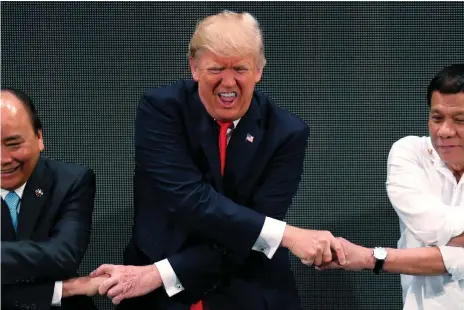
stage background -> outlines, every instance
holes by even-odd
[[[259,88],[267,92],[275,102],[304,119],[311,129],[303,179],[287,218],[289,223],[305,228],[324,229],[366,246],[395,246],[399,235],[398,222],[385,193],[386,164],[388,152],[393,142],[406,135],[427,135],[426,87],[432,76],[445,65],[463,61],[464,24],[463,19],[464,5],[459,3],[267,3],[261,2],[229,3],[187,3],[77,2],[25,3],[1,2],[1,85],[22,88],[34,98],[45,127],[46,156],[87,165],[96,171],[98,184],[92,240],[79,272],[86,274],[103,263],[121,263],[123,250],[129,239],[132,220],[133,131],[136,106],[144,88],[163,85],[188,76],[187,46],[197,20],[225,9],[250,12],[257,17],[263,28],[268,65]],[[291,259],[300,290],[303,309],[402,309],[399,275],[377,275],[366,271],[357,273],[334,271],[320,273]],[[97,297],[94,302],[102,309],[113,309],[108,299]]]

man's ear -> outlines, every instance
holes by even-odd
[[[41,129],[39,129],[36,134],[39,141],[39,148],[41,152],[42,150],[43,152],[44,148],[43,133]]]
[[[198,81],[199,77],[198,76],[198,68],[197,68],[195,59],[192,57],[190,57],[189,60],[190,68],[192,76],[195,81]]]

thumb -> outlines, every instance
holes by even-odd
[[[104,264],[103,264],[95,270],[88,275],[91,277],[95,277],[100,276],[104,274],[111,274],[114,268],[114,265]]]

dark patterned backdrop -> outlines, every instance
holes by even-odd
[[[385,191],[386,160],[391,144],[404,135],[427,135],[426,85],[431,78],[442,66],[464,60],[464,5],[459,3],[266,3],[262,2],[230,3],[139,3],[125,2],[25,3],[1,2],[1,85],[22,88],[34,98],[45,126],[46,155],[62,160],[84,164],[95,170],[98,182],[92,242],[80,270],[84,275],[103,263],[121,263],[123,249],[128,241],[132,222],[133,131],[136,105],[144,88],[168,83],[190,75],[186,56],[188,41],[198,19],[225,9],[250,12],[257,17],[263,28],[268,62],[260,88],[267,92],[277,103],[302,117],[311,128],[304,175],[299,192],[287,217],[289,223],[308,228],[326,229],[364,246],[395,246],[399,235],[397,219],[390,206]],[[369,272],[352,273],[339,271],[317,272],[292,260],[300,290],[304,309],[401,309],[401,297],[399,275],[376,276]],[[112,309],[109,301],[99,296],[95,300],[101,309]]]

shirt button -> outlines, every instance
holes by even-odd
[[[176,284],[176,288],[178,289],[182,289],[182,285],[180,284]]]
[[[262,252],[265,252],[266,248],[265,247],[261,247],[258,249]]]

